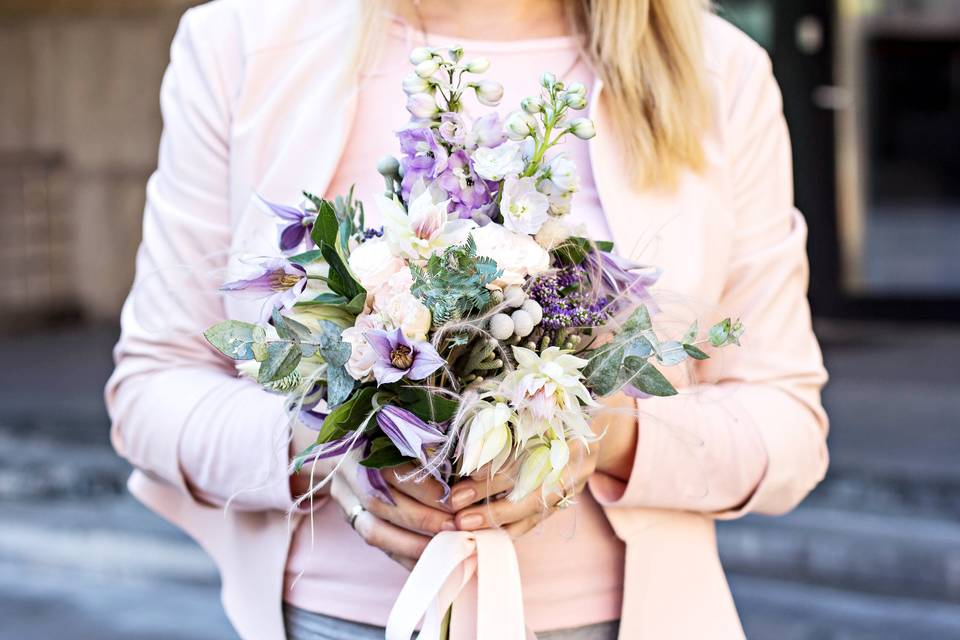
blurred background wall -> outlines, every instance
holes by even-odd
[[[811,292],[816,324],[832,379],[824,397],[831,420],[831,468],[827,478],[798,510],[782,519],[752,517],[719,525],[720,548],[750,639],[960,639],[960,365],[960,80],[960,0],[720,0],[719,11],[769,49],[780,85],[794,142],[797,202],[810,224]],[[160,129],[158,91],[176,22],[189,0],[0,0],[0,310],[0,553],[0,640],[34,638],[140,639],[190,640],[233,637],[218,606],[217,578],[210,563],[193,543],[135,503],[123,489],[129,467],[112,453],[100,390],[111,369],[110,348],[117,337],[117,312],[131,282],[147,178],[155,165]]]

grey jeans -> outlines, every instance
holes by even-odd
[[[381,640],[384,636],[384,629],[380,627],[343,620],[303,610],[289,605],[284,605],[284,612],[287,640]],[[571,629],[537,633],[538,640],[616,640],[619,629],[619,623],[615,621]]]

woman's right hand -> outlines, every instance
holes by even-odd
[[[390,505],[370,495],[358,481],[359,463],[350,457],[343,464],[332,479],[330,493],[348,519],[358,505],[363,509],[353,520],[353,528],[370,545],[378,548],[391,558],[408,569],[412,569],[433,535],[441,531],[456,531],[452,513],[441,502],[444,491],[432,477],[417,483],[411,480],[401,482],[400,478],[411,470],[405,467],[383,470],[382,475],[391,487],[391,494],[397,505]]]

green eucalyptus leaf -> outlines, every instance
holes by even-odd
[[[715,347],[721,347],[727,344],[731,334],[732,324],[730,318],[726,318],[712,326],[709,331],[708,336],[710,343]]]
[[[697,336],[699,332],[699,322],[695,320],[681,339],[681,342],[685,344],[689,344],[695,341]]]
[[[699,360],[707,360],[710,356],[700,349],[694,345],[685,343],[683,346],[684,351],[692,358]]]
[[[627,346],[617,341],[603,346],[593,353],[583,371],[587,386],[600,397],[605,396],[615,391],[619,386],[620,374]]]
[[[659,344],[660,348],[656,359],[662,364],[666,366],[674,366],[686,360],[688,356],[681,343],[677,341],[669,341]]]
[[[629,356],[624,359],[624,383],[632,386],[649,395],[660,397],[664,397],[676,395],[677,391],[669,381],[648,361],[633,356]]]
[[[637,308],[625,322],[623,326],[623,332],[628,333],[635,333],[652,331],[652,321],[646,305],[640,304]],[[655,348],[656,343],[652,343]]]
[[[265,384],[279,380],[291,373],[298,365],[302,356],[299,345],[289,341],[275,341],[267,344],[267,356],[261,365],[258,376],[258,382]]]
[[[255,337],[257,326],[253,324],[234,320],[229,320],[215,325],[204,332],[205,337],[211,345],[226,356],[235,360],[248,360],[255,359],[255,354],[253,348],[256,342]]]

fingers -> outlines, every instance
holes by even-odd
[[[431,534],[435,534],[441,531],[455,531],[456,527],[452,515],[448,512],[426,506],[399,492],[394,492],[393,496],[397,505],[387,504],[374,497],[361,499],[364,508],[378,517],[406,529]]]
[[[461,530],[470,531],[487,528],[501,527],[541,513],[545,508],[540,491],[535,491],[517,502],[513,502],[506,498],[472,506],[457,513],[456,518],[457,527]]]
[[[400,480],[419,470],[412,463],[397,467],[383,470],[382,475],[387,482],[398,491],[409,496],[418,502],[432,508],[450,510],[449,505],[442,501],[446,490],[434,479],[429,477],[418,482],[409,479],[405,481]]]
[[[379,548],[389,557],[410,570],[430,541],[429,537],[403,529],[381,519],[369,511],[365,509],[357,515],[353,522],[353,528],[367,544]],[[355,505],[362,504],[347,482],[339,475],[334,477],[331,487],[331,495],[345,514],[350,513]]]
[[[511,465],[490,476],[488,466],[469,477],[458,481],[453,489],[450,501],[452,509],[458,511],[477,502],[510,490],[513,488],[518,470],[517,465]]]

